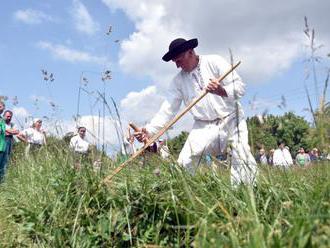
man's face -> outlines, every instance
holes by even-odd
[[[193,68],[192,64],[193,62],[193,57],[190,50],[187,51],[182,53],[173,59],[171,60],[176,64],[177,68],[181,68],[182,70],[186,72],[190,72]]]
[[[81,138],[84,138],[86,133],[86,129],[84,128],[80,128],[82,129],[78,129],[80,130],[78,131]]]
[[[1,103],[0,104],[0,114],[4,111],[5,107],[5,105]]]
[[[10,123],[12,118],[12,114],[10,112],[6,112],[4,116],[4,118],[6,122],[6,123]]]

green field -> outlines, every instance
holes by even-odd
[[[253,189],[244,187],[232,189],[229,182],[229,171],[225,169],[215,171],[205,167],[195,176],[191,176],[172,162],[165,162],[156,157],[149,158],[144,166],[138,163],[130,166],[117,175],[109,187],[102,185],[101,181],[118,163],[105,162],[101,170],[96,172],[86,163],[80,171],[73,168],[73,159],[67,150],[58,149],[52,152],[45,150],[33,159],[28,160],[18,153],[8,169],[5,183],[0,185],[0,247],[181,247],[330,247],[330,163],[322,163],[306,168],[293,168],[285,171],[268,167],[261,168],[257,186]]]

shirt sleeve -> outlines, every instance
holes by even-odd
[[[288,165],[292,165],[293,164],[293,160],[291,154],[287,149],[286,152],[286,160],[288,164]]]
[[[75,140],[73,136],[70,141],[69,147],[72,149],[76,148],[75,147]]]
[[[245,93],[245,84],[235,70],[229,74],[221,83],[224,89],[225,89],[228,96],[228,100],[233,100],[241,98]],[[214,63],[216,67],[217,73],[220,77],[226,73],[232,66],[220,56],[214,56],[213,59]]]
[[[179,85],[180,81],[177,76],[172,82],[172,83],[169,90],[167,99],[163,102],[159,111],[150,122],[150,123],[146,125],[146,128],[148,132],[152,135],[156,133],[166,125],[166,123],[173,119],[176,114],[179,110],[183,99],[182,94],[179,88],[178,87],[178,83]]]
[[[278,151],[276,150],[275,149],[273,156],[273,165],[277,165],[275,166],[279,165]]]

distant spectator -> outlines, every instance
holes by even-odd
[[[310,158],[309,154],[305,153],[305,151],[303,147],[302,146],[299,150],[298,155],[297,153],[296,158],[295,160],[297,165],[302,166],[300,167],[307,166],[309,163],[310,165]]]
[[[168,147],[164,139],[160,138],[158,142],[158,150],[160,154],[163,159],[166,159],[170,157],[170,152]]]
[[[0,181],[1,183],[3,179],[5,174],[6,168],[6,146],[5,133],[6,129],[5,122],[1,115],[3,112],[5,108],[5,104],[4,103],[0,101]]]
[[[310,153],[310,158],[311,162],[315,162],[318,161],[319,157],[318,149],[317,148],[313,148]]]
[[[70,141],[70,148],[73,149],[74,152],[80,154],[88,154],[89,144],[86,140],[85,142],[86,130],[86,128],[82,126],[78,128],[78,134],[72,137]]]
[[[46,139],[45,132],[42,128],[42,120],[38,118],[34,119],[31,127],[24,130],[20,133],[20,135],[28,145],[26,148],[25,153],[28,157],[29,153],[33,153],[39,150],[42,146],[46,144]]]
[[[293,163],[292,157],[288,149],[286,147],[285,149],[285,144],[283,141],[279,141],[278,144],[278,149],[274,150],[273,161],[274,166],[278,166],[283,167],[285,168],[290,166],[294,164]]]
[[[134,143],[134,137],[131,133],[130,131],[130,127],[128,127],[127,134],[128,135],[124,138],[123,145],[124,146],[122,150],[123,150],[123,154],[129,156],[133,155],[136,151],[136,149]]]
[[[260,148],[262,149],[259,149],[259,151],[256,157],[256,159],[257,163],[264,164],[262,165],[267,165],[268,163],[268,161],[264,148]]]
[[[19,130],[16,129],[15,125],[12,121],[13,112],[9,110],[6,110],[4,113],[4,117],[6,128],[6,132],[5,136],[6,142],[6,157],[7,163],[8,163],[11,154],[12,148],[14,141],[14,136],[19,134]],[[20,138],[20,136],[17,137]]]
[[[273,157],[275,150],[276,149],[271,149],[269,152],[268,163],[269,165],[273,165]]]

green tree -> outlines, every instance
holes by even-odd
[[[182,131],[181,134],[168,141],[168,146],[171,154],[175,156],[179,156],[178,155],[182,149],[185,142],[189,134],[188,132]]]
[[[261,121],[259,117],[255,116],[248,118],[247,120],[249,132],[249,142],[254,153],[256,152],[256,150],[263,146],[267,150],[277,147],[277,141],[282,140],[288,145],[293,153],[297,151],[300,146],[309,149],[311,148],[311,144],[308,137],[310,131],[310,127],[307,121],[291,112],[287,112],[282,116],[267,115]]]

